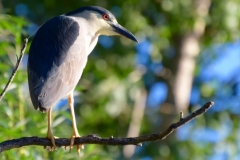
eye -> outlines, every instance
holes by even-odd
[[[105,14],[103,14],[102,17],[104,20],[109,20],[109,15]]]

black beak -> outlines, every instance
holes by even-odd
[[[118,24],[112,24],[112,26],[115,32],[128,38],[136,42],[138,42],[138,41],[134,35],[125,28]]]

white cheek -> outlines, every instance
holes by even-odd
[[[117,20],[115,18],[113,21],[114,24],[118,24]]]
[[[107,35],[109,36],[114,35],[119,35],[117,33],[113,31],[112,27],[104,20],[101,20],[101,24],[100,22],[101,28],[98,32],[99,35]]]

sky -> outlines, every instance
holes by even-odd
[[[210,109],[211,110],[205,114],[212,114],[215,112],[229,111],[235,114],[240,114],[240,108],[239,110],[240,102],[239,98],[240,92],[240,74],[238,73],[240,69],[240,41],[229,43],[212,45],[201,53],[198,61],[200,64],[200,70],[194,79],[190,102],[192,105],[201,103],[201,95],[199,88],[199,83],[201,83],[203,90],[207,93],[211,88],[216,91],[214,94],[213,99],[215,106]],[[203,145],[206,143],[210,143],[214,144],[214,153],[206,159],[211,160],[227,160],[233,152],[229,147],[235,144],[230,144],[225,142],[231,134],[233,126],[233,122],[229,116],[225,116],[219,123],[221,127],[219,128],[212,128],[204,126],[199,128],[195,128],[196,121],[194,120],[178,129],[176,133],[177,137],[180,141],[185,141],[189,140],[198,145]],[[149,57],[151,53],[151,43],[147,40],[145,40],[136,45],[137,54],[136,55],[136,65],[144,65],[147,69],[146,75],[151,76],[151,74],[156,68],[161,70],[162,66],[160,62],[157,65],[150,61]],[[151,84],[150,91],[147,98],[147,107],[158,107],[167,99],[167,86],[162,82],[155,82],[157,83]],[[240,159],[240,154],[230,158],[236,159]],[[240,146],[236,146],[236,148],[240,153]],[[232,88],[235,84],[236,88]],[[227,101],[229,105],[225,105]]]

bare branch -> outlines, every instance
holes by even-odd
[[[95,134],[89,135],[84,137],[76,138],[74,144],[74,145],[85,144],[89,144],[120,145],[134,145],[141,146],[142,141],[143,142],[152,141],[156,141],[164,139],[174,131],[183,125],[190,121],[194,119],[198,116],[206,112],[210,107],[214,105],[214,102],[207,102],[206,104],[199,109],[188,116],[184,118],[183,117],[177,122],[172,124],[169,128],[164,131],[159,133],[155,133],[137,137],[121,138],[113,138],[112,136],[109,138],[102,138]],[[1,143],[0,144],[0,153],[4,151],[25,146],[33,145],[46,146],[51,146],[51,143],[49,139],[36,137],[24,137],[22,138],[5,141]],[[55,140],[56,145],[59,147],[65,146],[69,146],[70,142],[70,138],[60,138]]]
[[[17,62],[13,70],[11,77],[10,76],[9,80],[3,90],[0,95],[0,101],[1,101],[5,94],[9,86],[13,80],[16,74],[18,69],[23,57],[25,50],[27,46],[28,40],[28,38],[26,38],[25,40],[24,38],[24,43],[21,50],[20,56],[17,60]]]

